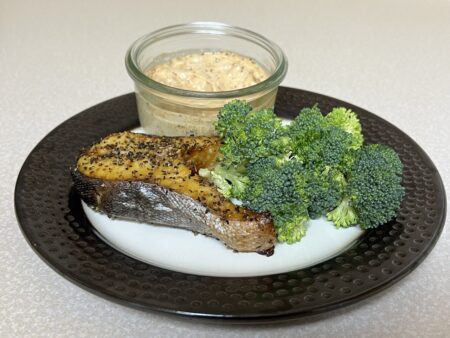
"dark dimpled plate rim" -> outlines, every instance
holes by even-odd
[[[180,273],[149,265],[133,259],[110,247],[96,236],[81,208],[80,200],[73,190],[69,168],[73,166],[80,151],[108,134],[137,127],[138,119],[134,93],[128,94],[103,102],[76,115],[55,128],[34,148],[24,163],[17,180],[15,194],[16,215],[24,236],[37,254],[52,268],[66,278],[90,292],[121,304],[145,310],[151,310],[236,323],[274,322],[318,314],[360,301],[386,288],[406,275],[421,263],[436,243],[444,225],[446,210],[445,191],[439,174],[428,156],[413,140],[390,123],[363,109],[340,100],[303,90],[280,87],[276,103],[276,112],[283,117],[294,117],[300,108],[318,103],[324,113],[336,106],[345,106],[359,114],[367,143],[386,143],[398,152],[404,164],[403,183],[407,191],[396,219],[374,230],[367,231],[361,241],[345,252],[327,261],[305,269],[267,276],[239,278],[207,277]]]

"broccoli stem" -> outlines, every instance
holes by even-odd
[[[306,232],[306,223],[308,222],[309,218],[305,216],[304,217],[300,216],[300,217],[296,216],[294,220],[289,223],[285,224],[278,225],[276,224],[277,237],[278,241],[287,243],[288,244],[293,244],[301,240],[305,236]]]
[[[350,201],[349,197],[344,197],[338,207],[331,211],[327,213],[327,219],[333,222],[338,227],[347,227],[351,226],[356,225],[357,221],[357,215],[355,211],[352,207]]]
[[[201,168],[198,173],[202,177],[206,178],[217,187],[217,189],[224,197],[229,198],[240,198],[242,193],[245,189],[248,182],[248,178],[242,174],[243,169],[239,167],[236,168],[232,167],[225,167],[219,164],[215,166],[213,170],[205,168]]]

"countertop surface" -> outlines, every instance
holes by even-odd
[[[1,128],[0,197],[0,337],[232,337],[252,336],[265,337],[450,337],[450,288],[450,238],[447,224],[436,246],[422,264],[408,276],[385,291],[361,303],[332,312],[319,318],[275,325],[235,326],[208,323],[157,313],[146,313],[109,302],[81,289],[54,272],[31,249],[21,234],[15,216],[13,199],[14,185],[21,166],[33,147],[58,124],[92,105],[133,90],[133,85],[125,70],[124,55],[130,43],[143,34],[168,25],[193,21],[220,21],[257,31],[278,43],[289,58],[289,71],[282,85],[318,92],[345,100],[375,113],[394,124],[412,137],[429,155],[437,167],[448,192],[450,181],[449,134],[450,116],[450,1],[283,1],[261,2],[241,0],[225,1],[51,1],[47,0],[27,1],[2,0],[0,4],[0,122]]]

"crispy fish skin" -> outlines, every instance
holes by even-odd
[[[219,139],[212,137],[159,137],[127,132],[123,132],[110,135],[81,154],[72,173],[74,185],[81,198],[90,206],[112,218],[118,218],[185,229],[219,239],[228,247],[238,252],[256,252],[270,256],[274,252],[275,232],[271,217],[266,214],[259,214],[233,204],[222,196],[215,187],[197,174],[198,168],[214,166],[220,144]]]

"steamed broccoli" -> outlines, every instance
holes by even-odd
[[[356,212],[351,205],[351,200],[346,196],[342,198],[342,199],[337,207],[333,210],[327,213],[327,219],[333,221],[336,227],[340,228],[341,227],[346,227],[353,226],[357,224],[358,218]]]
[[[203,177],[207,178],[216,186],[218,191],[226,198],[241,198],[242,195],[248,183],[248,177],[243,173],[246,171],[241,168],[233,167],[226,167],[220,164],[215,166],[212,170],[204,168],[199,170],[199,175]]]
[[[350,150],[353,142],[353,135],[337,126],[330,125],[322,115],[318,107],[314,106],[311,108],[302,109],[300,113],[288,127],[288,134],[291,140],[291,146],[293,154],[295,154],[305,166],[313,168],[318,167],[324,168],[332,166],[336,166],[343,162],[345,156]]]
[[[252,109],[251,105],[245,101],[236,99],[231,101],[225,105],[219,111],[218,115],[218,119],[215,125],[215,129],[221,138],[225,138],[228,134],[228,131],[232,131],[237,128],[241,128],[242,121],[244,120],[247,115]]]
[[[339,228],[357,224],[366,229],[384,223],[393,217],[404,195],[404,189],[401,185],[402,162],[391,148],[380,145],[363,146],[363,137],[360,122],[355,113],[345,108],[335,108],[324,117],[317,105],[303,109],[290,125],[284,126],[271,109],[253,111],[250,105],[243,101],[233,100],[220,110],[215,128],[222,141],[218,163],[214,169],[200,169],[199,174],[209,179],[225,197],[241,199],[242,205],[258,212],[271,213],[279,241],[290,243],[298,242],[305,234],[307,220],[325,215]]]
[[[350,225],[359,224],[363,229],[372,228],[384,223],[390,220],[394,217],[404,195],[404,189],[401,185],[401,177],[403,166],[396,152],[391,148],[385,145],[374,144],[365,146],[358,152],[347,179],[346,193],[339,206],[334,210],[327,214],[327,218],[332,221],[338,226],[346,227]]]
[[[280,242],[284,242],[291,244],[298,242],[306,233],[306,224],[309,220],[309,218],[305,205],[296,203],[292,203],[288,204],[283,204],[273,212],[272,216],[273,216],[276,229],[277,233],[277,238]]]
[[[301,162],[306,164],[309,162],[316,162],[321,160],[319,154],[320,149],[317,149],[317,145],[312,143],[314,143],[321,138],[321,132],[325,125],[323,117],[317,105],[310,108],[306,108],[302,109],[297,117],[291,122],[287,128],[287,133],[290,139],[290,148],[293,154],[294,154],[299,158]],[[311,143],[312,152],[308,152],[309,143]]]
[[[324,117],[328,125],[334,126],[343,130],[352,135],[352,141],[350,146],[353,150],[357,150],[362,146],[363,142],[363,137],[361,125],[359,120],[356,114],[352,110],[340,107],[338,108],[333,108],[333,110]]]
[[[333,126],[345,131],[351,135],[350,144],[345,152],[342,157],[340,162],[338,166],[343,173],[347,173],[351,166],[356,156],[356,152],[362,147],[364,139],[363,137],[361,124],[356,114],[352,110],[341,107],[337,108],[333,108],[333,110],[324,117],[328,125]]]
[[[287,201],[294,201],[304,197],[298,194],[295,188],[305,184],[301,179],[302,178],[303,170],[301,163],[296,160],[282,159],[278,158],[272,157],[263,158],[247,166],[247,174],[249,182],[243,196],[245,200],[245,205],[256,211],[265,212],[273,210]]]
[[[216,126],[217,131],[222,137],[223,144],[220,149],[222,156],[222,162],[231,165],[244,165],[250,162],[254,162],[260,158],[287,153],[289,140],[285,135],[285,128],[282,126],[281,119],[277,117],[271,109],[265,109],[257,111],[249,111],[249,106],[241,104],[240,101],[235,100],[228,104],[219,112],[218,119]]]
[[[249,180],[247,187],[242,196],[244,201],[244,206],[259,212],[268,212],[272,215],[279,240],[284,242],[293,243],[299,240],[305,233],[305,224],[309,218],[307,210],[308,202],[305,188],[307,184],[303,167],[299,161],[295,159],[283,159],[272,157],[263,158],[251,164],[247,168],[247,173]]]
[[[344,183],[345,179],[343,175],[340,171],[328,168],[324,170],[308,170],[306,174],[307,179],[307,183],[305,187],[309,202],[308,212],[311,218],[317,218],[325,214],[335,208],[339,203],[342,198],[344,191]]]

